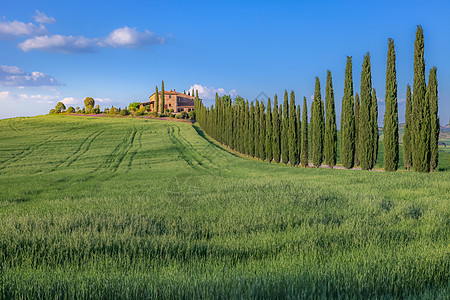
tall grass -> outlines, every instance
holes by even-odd
[[[448,298],[450,259],[449,239],[450,219],[450,172],[426,174],[407,172],[387,173],[288,167],[243,159],[227,152],[198,134],[189,124],[148,120],[54,116],[0,120],[0,171],[0,298],[324,298]]]

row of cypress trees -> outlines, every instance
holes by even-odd
[[[230,96],[216,97],[215,105],[207,109],[196,94],[195,102],[196,117],[201,126],[210,136],[234,150],[262,160],[280,162],[286,164],[307,166],[310,159],[315,168],[324,163],[333,169],[337,162],[337,132],[335,103],[331,72],[327,70],[325,105],[321,95],[320,80],[316,76],[314,97],[311,106],[311,117],[308,124],[308,114],[306,96],[303,100],[303,115],[299,105],[296,105],[294,92],[289,93],[285,90],[283,104],[278,105],[278,98],[275,94],[273,108],[269,97],[266,108],[263,102],[233,101]],[[430,70],[428,88],[425,83],[425,65],[423,55],[423,29],[418,25],[416,36],[414,62],[414,96],[408,84],[407,91],[404,138],[403,143],[405,167],[409,170],[411,166],[422,172],[432,171],[436,168],[438,160],[437,152],[439,129],[436,66]],[[347,57],[341,119],[340,160],[345,168],[352,168],[359,165],[363,170],[371,170],[375,165],[377,160],[379,139],[378,118],[378,106],[376,92],[372,85],[370,54],[366,53],[362,66],[360,94],[353,95],[352,57]],[[394,40],[389,39],[388,43],[384,125],[383,129],[384,163],[386,172],[398,170],[399,158],[398,109]]]

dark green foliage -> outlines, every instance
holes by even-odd
[[[371,113],[373,132],[373,167],[376,164],[378,155],[379,134],[378,123],[378,105],[377,100],[376,91],[374,88],[372,91],[372,100]]]
[[[289,115],[288,138],[289,160],[289,161],[292,166],[297,165],[299,162],[298,146],[297,137],[297,120],[296,113],[295,96],[294,91],[291,91],[290,97],[289,110]]]
[[[243,133],[244,141],[244,153],[247,155],[249,155],[250,151],[250,142],[249,123],[249,104],[247,100],[244,105],[244,112],[243,110],[244,118],[244,135]]]
[[[333,87],[331,71],[327,70],[326,98],[325,102],[326,108],[326,121],[324,143],[324,157],[325,163],[331,168],[336,165],[337,155],[337,130],[336,119],[335,104]]]
[[[341,119],[341,130],[340,153],[340,160],[344,167],[348,169],[352,168],[354,164],[355,140],[355,118],[354,114],[353,93],[352,65],[352,57],[347,57],[346,69],[345,70],[345,75],[344,94],[342,102]]]
[[[75,108],[71,106],[67,108],[67,113],[75,113]]]
[[[258,100],[256,100],[254,110],[254,145],[255,149],[254,156],[260,159],[260,118],[259,113],[260,115],[260,109],[259,105],[260,105]]]
[[[371,111],[372,103],[372,88],[371,73],[370,56],[368,52],[364,58],[361,75],[361,93],[360,91],[361,102],[359,114],[359,150],[358,155],[360,162],[361,170],[369,170],[373,168],[373,132],[372,109]]]
[[[281,153],[281,143],[280,138],[281,134],[280,129],[280,119],[278,107],[277,97],[276,93],[274,98],[273,119],[272,121],[273,125],[273,158],[276,163],[280,163]]]
[[[89,106],[89,104],[92,108],[93,107],[95,106],[95,102],[93,98],[91,97],[87,97],[84,99],[84,103],[85,107]]]
[[[430,71],[429,75],[428,86],[428,98],[430,110],[430,123],[431,127],[430,142],[430,171],[434,171],[438,164],[438,144],[440,128],[440,121],[438,115],[438,106],[437,73],[437,68],[433,67]]]
[[[385,102],[386,108],[384,117],[383,128],[384,161],[384,167],[385,171],[396,171],[398,168],[399,159],[398,128],[398,113],[397,90],[397,84],[395,58],[396,60],[394,45],[394,40],[389,39],[387,59],[386,82],[386,89]]]
[[[418,26],[416,33],[414,59],[414,72],[413,95],[413,115],[412,119],[413,129],[413,141],[412,145],[413,155],[413,165],[415,170],[421,172],[428,172],[430,169],[430,133],[431,131],[429,102],[426,95],[427,90],[426,86],[425,77],[424,43],[423,30],[421,26]]]
[[[160,112],[163,113],[165,112],[165,96],[164,91],[165,93],[164,86],[164,81],[162,81],[161,93],[160,108]]]
[[[260,105],[259,110],[260,108],[259,115],[259,131],[260,129],[259,136],[259,158],[265,161],[266,157],[265,145],[266,141],[266,122],[265,107],[263,102],[261,102]]]
[[[324,121],[324,107],[323,102],[321,98],[320,86],[320,82],[317,76],[315,82],[315,87],[314,100],[311,107],[311,154],[313,165],[318,168],[322,163],[323,159],[323,147],[325,126]]]
[[[287,90],[285,90],[283,108],[282,116],[280,113],[281,119],[281,159],[284,164],[287,164],[289,160],[289,106],[288,95]]]
[[[255,156],[255,112],[255,108],[253,103],[252,101],[250,105],[249,118],[249,155],[253,157]]]
[[[301,148],[301,152],[300,161],[302,166],[307,167],[308,165],[308,121],[307,104],[306,97],[304,97],[303,106],[303,113],[301,127],[301,144],[302,144]]]
[[[154,104],[155,112],[158,112],[159,110],[159,95],[158,88],[156,85],[155,92],[155,102]],[[130,110],[132,110],[131,104],[130,106]]]
[[[359,120],[359,116],[360,102],[359,95],[357,92],[355,95],[354,111],[355,115],[355,143],[354,160],[354,164],[357,166],[359,166],[358,150],[358,136]]]
[[[273,131],[272,116],[272,112],[271,101],[269,97],[267,105],[266,122],[266,143],[265,148],[266,154],[265,156],[268,162],[271,162],[273,158],[273,144],[272,146],[273,140]]]
[[[297,106],[296,119],[297,129],[296,127],[297,151],[297,164],[300,164],[300,157],[302,144],[301,143],[301,109],[299,103]]]
[[[413,135],[412,128],[412,101],[411,88],[409,84],[407,86],[406,100],[405,123],[404,127],[403,146],[403,159],[405,168],[409,171],[412,164],[412,133]]]
[[[58,102],[56,106],[55,107],[55,111],[56,113],[60,113],[64,111],[66,108],[66,107],[63,102]]]

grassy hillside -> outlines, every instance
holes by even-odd
[[[288,167],[245,159],[229,153],[203,137],[199,129],[185,123],[151,120],[54,116],[0,120],[0,259],[2,270],[0,278],[0,298],[31,296],[45,298],[65,297],[120,298],[134,297],[205,298],[331,297],[382,298],[449,298],[450,238],[450,172],[423,174],[408,172],[389,173]]]

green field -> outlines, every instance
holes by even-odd
[[[289,167],[246,159],[230,153],[205,138],[200,129],[187,123],[126,118],[98,118],[67,116],[41,116],[0,120],[0,298],[174,298],[395,298],[411,298],[448,299],[450,295],[450,172],[444,171],[427,174],[408,172],[393,173]],[[442,153],[442,170],[446,170],[450,153]]]

